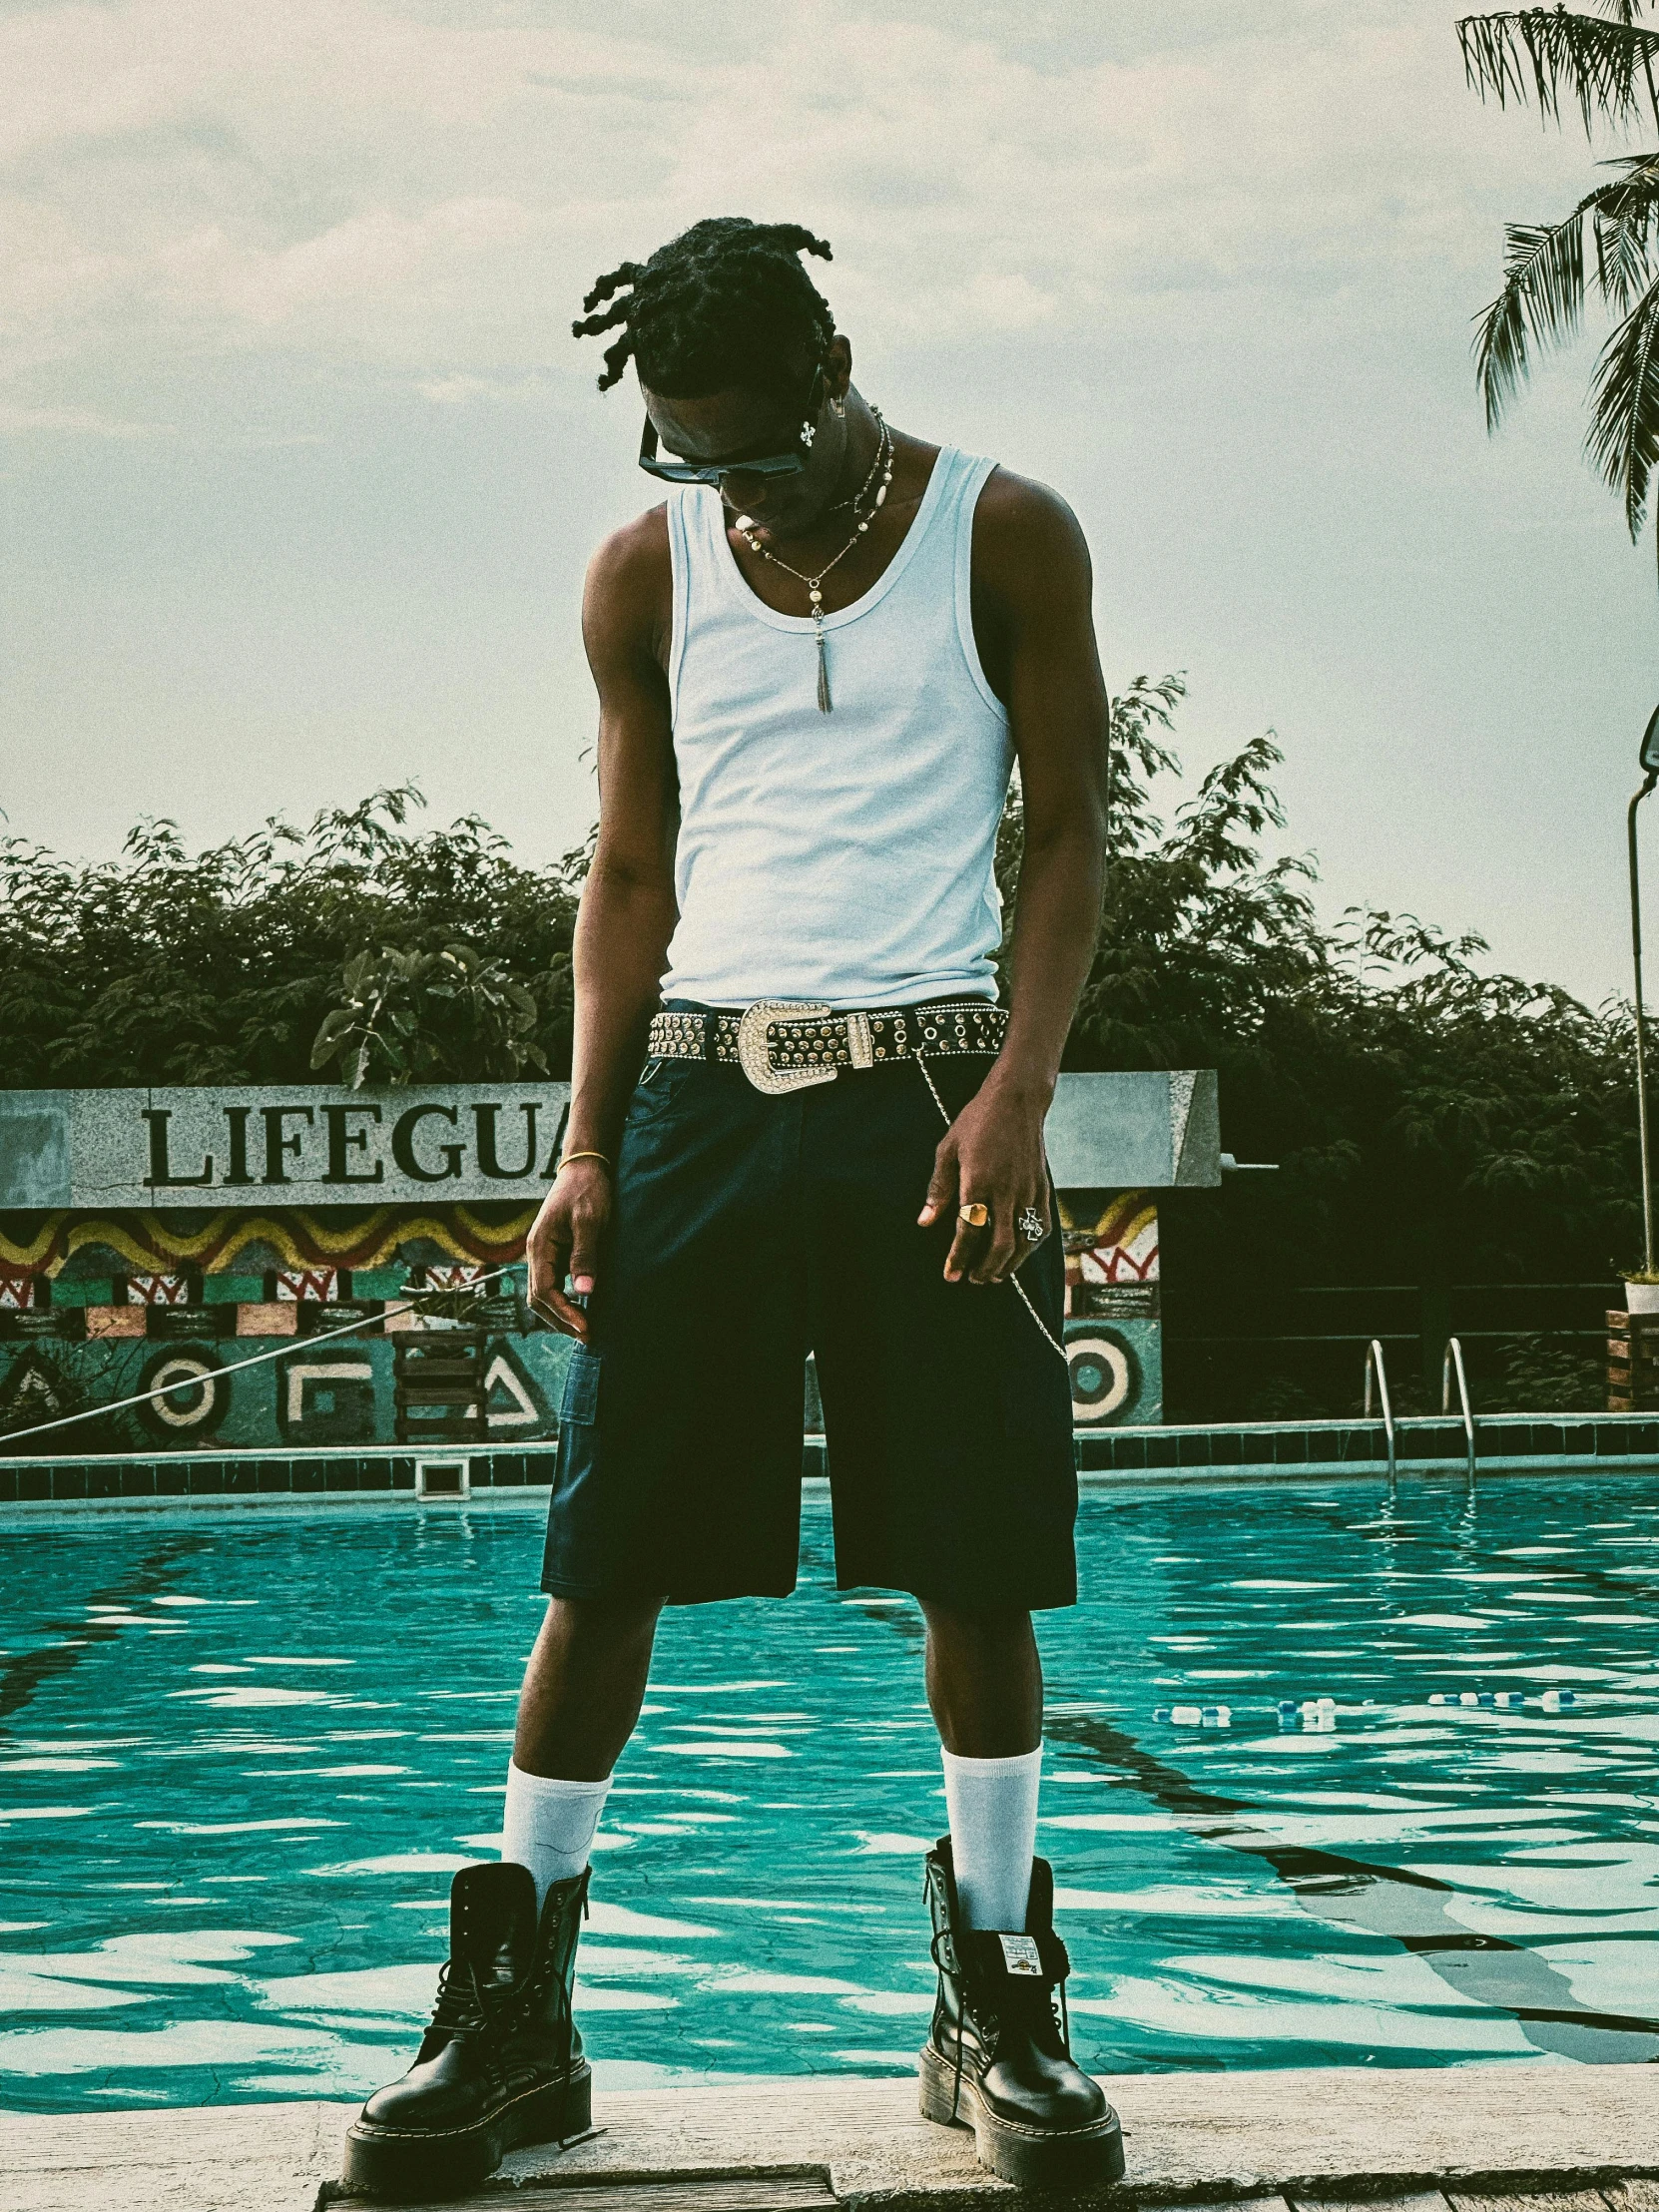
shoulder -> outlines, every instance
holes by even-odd
[[[976,606],[990,619],[1000,618],[1014,634],[1055,636],[1068,631],[1084,618],[1092,597],[1092,569],[1086,540],[1071,506],[1053,489],[997,465],[983,484],[974,513],[971,556],[972,583]]]
[[[1043,483],[1020,475],[995,463],[980,492],[975,511],[974,544],[976,559],[982,550],[998,563],[1061,557],[1069,563],[1088,560],[1086,541],[1073,509],[1061,495]]]
[[[650,582],[670,572],[668,512],[665,502],[642,513],[604,538],[590,558],[588,569],[589,588],[624,589]]]
[[[666,504],[654,507],[609,534],[590,556],[584,589],[583,626],[591,651],[644,651],[655,656],[672,611],[672,572]]]

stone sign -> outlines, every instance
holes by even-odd
[[[0,1092],[0,1209],[121,1209],[302,1206],[531,1199],[539,1197],[553,1171],[570,1092],[565,1082],[351,1091],[320,1086]]]
[[[304,1207],[539,1199],[555,1165],[568,1105],[568,1083],[451,1085],[353,1091],[329,1087],[0,1091],[0,1210],[237,1208]],[[1045,1131],[1057,1187],[1143,1189],[1216,1184],[1221,1179],[1215,1071],[1200,1070],[1062,1074]]]

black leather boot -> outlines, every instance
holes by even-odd
[[[522,1865],[503,1862],[466,1867],[452,1883],[450,1958],[440,1973],[437,2003],[414,2062],[404,2077],[372,2094],[347,2134],[343,2181],[360,2191],[405,2201],[453,2195],[493,2172],[508,2149],[524,2143],[566,2140],[590,2127],[591,2075],[572,2016],[571,1993],[580,1924],[585,1915],[589,1872],[548,1889],[538,1925],[533,1877]]]
[[[1063,1994],[1070,1961],[1052,1927],[1053,1877],[1047,1861],[1034,1859],[1026,1926],[1022,1932],[981,1932],[966,1926],[956,1891],[948,1836],[926,1857],[925,1890],[933,1931],[931,1949],[940,1975],[931,2031],[921,2052],[920,2107],[923,2118],[974,2128],[979,2164],[1006,2180],[1032,2188],[1078,2187],[1122,2179],[1124,2162],[1118,2118],[1094,2080],[1071,2060]]]

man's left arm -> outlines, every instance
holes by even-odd
[[[1000,471],[985,486],[974,522],[974,627],[988,678],[1009,711],[1023,800],[1024,840],[1010,957],[1011,1017],[1004,1046],[983,1085],[940,1143],[921,1224],[956,1206],[980,1201],[990,1208],[989,1227],[978,1231],[959,1221],[944,1271],[948,1280],[998,1282],[1033,1249],[1016,1225],[1027,1206],[1051,1229],[1042,1132],[1074,1010],[1092,964],[1101,910],[1105,848],[1108,703],[1093,632],[1091,563],[1081,529],[1067,504],[1045,488]]]

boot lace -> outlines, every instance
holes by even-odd
[[[487,2034],[506,2024],[519,1992],[514,1984],[480,1981],[475,1960],[467,1960],[463,1970],[458,1971],[453,1957],[440,1968],[437,1995],[431,2018],[431,2027],[455,2037]]]

